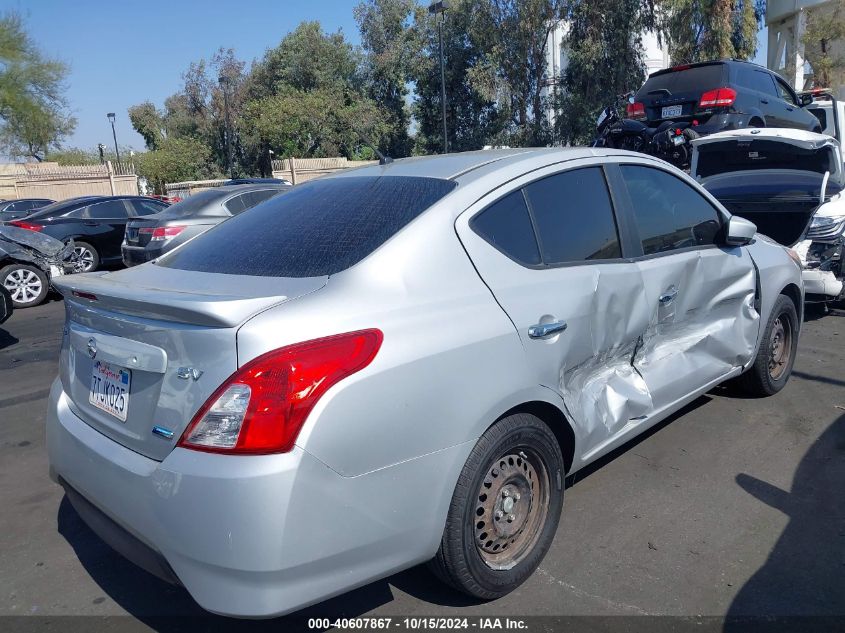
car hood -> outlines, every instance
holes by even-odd
[[[63,242],[47,235],[29,230],[7,225],[0,225],[0,248],[8,250],[7,245],[10,243],[15,246],[22,246],[37,251],[40,255],[51,258],[55,258],[65,250],[66,246]]]

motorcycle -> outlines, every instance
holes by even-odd
[[[639,121],[620,117],[619,112],[619,104],[633,102],[633,92],[618,96],[615,104],[604,108],[597,119],[596,130],[596,137],[592,144],[593,147],[604,147],[627,150],[651,155],[662,159],[682,169],[689,167],[692,152],[690,141],[700,136],[693,128],[690,122],[663,121],[654,129]]]

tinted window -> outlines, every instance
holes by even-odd
[[[173,219],[205,215],[225,216],[226,214],[222,206],[222,201],[232,194],[231,190],[224,190],[220,188],[211,188],[191,195],[179,202],[168,207],[164,212],[166,219]]]
[[[777,88],[781,99],[793,105],[797,105],[794,97],[789,87],[780,79],[776,79]]]
[[[634,219],[640,235],[644,254],[648,255],[687,247],[713,244],[721,224],[716,210],[701,194],[677,177],[657,169],[637,166],[622,166],[621,170],[633,207]]]
[[[569,171],[542,179],[524,187],[534,215],[542,251],[543,262],[549,264],[598,259],[609,259],[622,257],[610,197],[602,170],[597,167]]]
[[[710,64],[703,66],[696,67],[651,76],[637,94],[644,96],[655,90],[667,90],[672,94],[684,92],[690,92],[699,93],[722,86],[724,82],[724,64]]]
[[[764,71],[746,66],[739,66],[739,79],[740,83],[748,88],[768,95],[777,96],[778,94],[773,81],[770,75]]]
[[[128,217],[127,210],[124,204],[123,200],[114,200],[89,205],[82,215],[83,218],[98,219],[119,219]]]
[[[248,194],[244,193],[244,194],[237,195],[225,202],[225,207],[231,214],[235,215],[247,209],[246,198]]]
[[[64,216],[70,211],[80,209],[85,206],[88,202],[94,200],[96,197],[81,197],[53,203],[43,207],[30,217],[30,219],[46,218]]]
[[[474,231],[496,248],[511,258],[524,264],[536,265],[541,263],[539,251],[531,221],[521,189],[512,193],[494,203],[472,219],[470,224]]]
[[[154,214],[163,211],[167,206],[152,200],[129,200],[128,203],[136,215],[143,216]]]
[[[330,275],[349,268],[370,254],[429,207],[455,188],[456,182],[441,179],[417,177],[367,177],[358,176],[314,180],[293,188],[284,195],[275,197],[248,213],[244,213],[220,224],[157,261],[158,265],[179,269],[228,274],[285,277],[304,277]]]

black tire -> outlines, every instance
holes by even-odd
[[[37,267],[21,263],[13,263],[0,269],[0,282],[9,292],[12,297],[13,308],[19,309],[37,306],[44,301],[49,290],[49,281],[47,275]]]
[[[481,436],[464,465],[454,492],[440,546],[435,557],[429,564],[434,573],[447,584],[473,597],[489,600],[504,596],[519,586],[532,574],[548,551],[557,530],[563,502],[564,463],[558,443],[553,433],[539,418],[529,414],[515,414],[498,421]]]
[[[92,272],[98,269],[100,262],[100,257],[96,249],[89,243],[82,241],[75,241],[74,244],[76,254],[84,264],[82,272]]]
[[[738,384],[746,394],[757,397],[771,396],[780,391],[786,384],[791,373],[797,351],[798,337],[798,317],[795,305],[791,299],[784,295],[779,295],[776,301],[763,334],[759,350],[752,367],[737,380]],[[781,351],[785,356],[780,355]]]

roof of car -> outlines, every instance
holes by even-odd
[[[389,176],[415,176],[455,180],[486,165],[502,168],[515,165],[521,162],[546,157],[551,162],[576,159],[602,155],[619,154],[615,149],[610,151],[586,147],[554,147],[550,148],[513,148],[484,150],[397,159],[386,164],[368,166],[346,170],[330,177]]]

